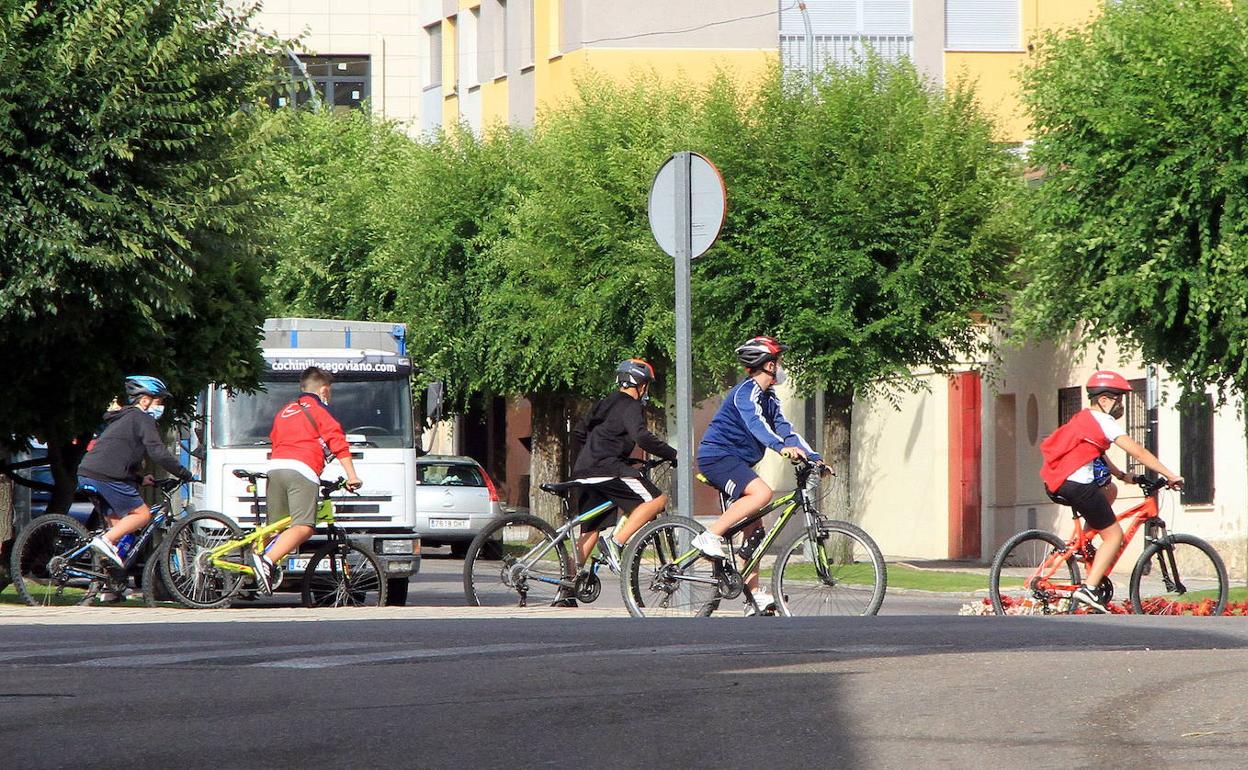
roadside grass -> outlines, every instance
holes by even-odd
[[[887,564],[887,587],[893,588],[939,592],[970,592],[988,589],[987,574],[919,569],[901,564]],[[874,571],[871,565],[864,563],[835,566],[835,575],[841,582],[857,585],[870,585],[874,580]],[[786,573],[797,579],[816,579],[815,566],[811,564],[791,565]],[[1002,586],[1019,586],[1024,582],[1017,578],[1003,578]],[[764,570],[764,577],[769,576],[770,570]]]
[[[51,600],[44,606],[73,606],[79,604],[83,598],[84,590],[72,587],[66,587],[60,596],[51,596]],[[9,583],[0,592],[0,605],[25,605],[24,601],[19,597],[13,585]],[[31,594],[42,601],[55,591],[41,585],[35,585],[28,588]]]
[[[1176,601],[1189,602],[1200,602],[1207,598],[1214,599],[1217,592],[1213,589],[1192,591],[1180,596],[1166,594],[1166,597]],[[1227,604],[1239,603],[1248,601],[1248,587],[1241,586],[1230,588],[1227,599]]]

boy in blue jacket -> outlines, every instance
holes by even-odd
[[[820,458],[784,417],[774,387],[787,379],[779,359],[787,347],[770,336],[758,336],[748,340],[735,350],[749,377],[730,390],[710,424],[697,450],[698,468],[710,483],[732,501],[721,516],[691,542],[710,557],[726,558],[722,534],[737,523],[762,509],[771,499],[773,491],[752,468],[769,448],[791,460],[800,459],[821,462]],[[771,595],[758,589],[759,576],[756,571],[745,578],[759,608],[764,611],[775,602]],[[763,525],[760,519],[743,531],[746,538]]]

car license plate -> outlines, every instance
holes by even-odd
[[[301,572],[307,569],[310,558],[291,558],[287,560],[285,570],[292,572]]]
[[[441,519],[435,518],[430,520],[430,528],[451,529],[469,529],[470,524],[467,519]]]

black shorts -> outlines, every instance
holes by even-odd
[[[601,530],[613,525],[617,521],[619,511],[629,514],[639,505],[659,497],[662,493],[650,480],[639,477],[593,477],[574,480],[581,484],[579,512],[583,514],[607,502],[614,506],[582,524],[582,531]]]
[[[1074,510],[1083,516],[1089,527],[1099,530],[1111,526],[1116,520],[1112,507],[1101,486],[1094,483],[1090,484],[1079,483],[1067,480],[1059,488],[1056,493],[1067,500]]]

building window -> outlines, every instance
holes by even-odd
[[[869,50],[890,61],[913,56],[912,0],[809,0],[806,4],[814,42],[814,56],[816,69],[825,66],[829,61],[844,66],[859,63]],[[807,40],[802,13],[794,2],[782,9],[780,19],[780,50],[782,63],[789,69],[804,69],[807,65]]]
[[[1084,407],[1083,389],[1077,386],[1058,389],[1058,426],[1063,425]]]
[[[1149,410],[1147,403],[1147,379],[1141,378],[1128,381],[1132,387],[1132,392],[1126,395],[1124,402],[1126,424],[1125,428],[1128,435],[1155,454],[1157,450],[1157,438],[1152,427],[1155,423],[1155,409]],[[1137,460],[1128,456],[1125,470],[1131,474],[1142,474],[1147,472],[1147,468]]]
[[[1212,504],[1214,492],[1214,410],[1212,396],[1205,394],[1203,398],[1194,404],[1182,404],[1179,409],[1180,425],[1180,473],[1185,481],[1182,495],[1184,503],[1201,504]]]
[[[457,91],[461,94],[480,85],[480,78],[478,58],[479,43],[478,39],[480,19],[479,9],[472,9],[466,12],[460,12],[458,27],[458,57]]]
[[[526,66],[531,66],[535,63],[536,57],[536,0],[527,0],[528,6],[527,18],[528,20],[527,55],[528,53]]]
[[[506,75],[510,62],[510,58],[508,54],[508,29],[507,25],[508,15],[508,8],[506,0],[497,0],[497,5],[494,28],[495,32],[494,38],[494,45],[495,77]]]
[[[313,88],[324,105],[339,111],[361,108],[370,95],[370,61],[368,56],[331,56],[299,56],[298,61],[288,60],[288,69],[290,80],[287,94],[276,99],[275,105],[281,107],[292,105],[301,106],[312,101]]]
[[[1021,0],[946,0],[946,49],[957,51],[1021,51]]]
[[[442,24],[439,22],[425,27],[428,45],[428,65],[426,75],[426,87],[441,86],[443,79],[443,53]]]

